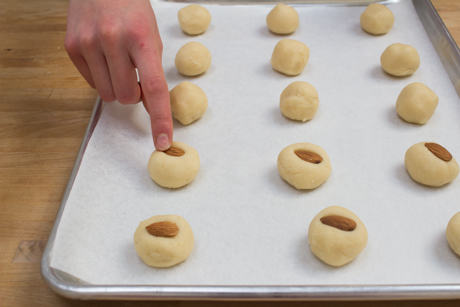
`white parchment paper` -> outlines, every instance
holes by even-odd
[[[202,119],[187,127],[175,121],[174,140],[186,142],[200,153],[201,170],[192,184],[177,190],[162,189],[150,179],[146,163],[153,149],[148,115],[142,105],[122,106],[117,103],[107,104],[87,149],[59,227],[52,257],[52,266],[93,284],[239,285],[428,284],[460,282],[460,260],[450,249],[444,235],[448,220],[459,210],[460,178],[445,187],[431,188],[415,183],[405,171],[404,154],[411,145],[421,141],[433,141],[442,144],[456,157],[460,157],[460,101],[410,1],[389,5],[396,19],[393,29],[385,36],[370,36],[360,29],[359,18],[365,7],[296,7],[301,19],[300,27],[290,38],[302,41],[311,49],[310,59],[303,73],[294,77],[283,76],[272,69],[269,62],[274,46],[282,37],[268,32],[264,19],[273,6],[206,6],[213,16],[211,26],[203,35],[195,37],[186,36],[178,25],[176,13],[185,4],[153,3],[164,45],[163,64],[170,89],[186,79],[200,86],[208,96],[209,106]],[[352,263],[340,268],[334,268],[324,264],[310,252],[307,237],[309,223],[319,211],[331,205],[344,206],[357,214],[366,225],[369,235],[368,246]],[[195,249],[187,261],[168,269],[157,269],[146,266],[136,254],[133,244],[133,234],[140,221],[159,214],[179,214],[187,219],[195,234]],[[332,174],[326,183],[313,191],[298,191],[281,179],[276,168],[277,155],[285,147],[296,142],[310,142],[325,148],[332,162]],[[401,90],[411,82],[423,82],[439,96],[439,105],[433,117],[423,126],[409,124],[400,119],[395,110],[395,102]],[[317,88],[320,99],[319,111],[312,121],[304,123],[287,120],[279,111],[279,95],[286,86],[297,80],[307,81]],[[421,66],[413,76],[395,79],[382,71],[379,59],[385,47],[397,42],[413,45],[421,56]],[[196,40],[207,46],[213,57],[211,68],[202,76],[191,78],[180,75],[174,67],[174,56],[182,45]]]

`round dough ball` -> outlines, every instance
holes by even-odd
[[[196,150],[182,142],[173,142],[169,150],[163,151],[159,151],[155,150],[150,157],[148,163],[148,170],[151,178],[159,185],[166,188],[178,188],[184,186],[192,181],[196,176],[200,167],[200,161],[198,153]]]
[[[385,34],[390,31],[394,23],[395,18],[393,14],[390,9],[385,6],[377,3],[373,3],[369,5],[361,15],[360,20],[361,26],[363,30],[370,34],[377,35]]]
[[[187,81],[183,81],[175,87],[170,91],[170,97],[171,109],[173,117],[180,121],[183,125],[187,125],[202,117],[205,112],[207,108],[208,104],[207,96],[201,88],[196,85],[192,83]]]
[[[438,104],[438,97],[432,90],[422,83],[416,82],[408,85],[403,89],[397,99],[396,106],[397,113],[406,121],[411,123],[422,124],[426,123],[433,115]]]
[[[197,42],[189,42],[180,48],[176,55],[175,60],[175,65],[177,70],[182,74],[188,76],[194,76],[199,75],[207,71],[211,64],[211,55],[208,49],[203,45]]]
[[[434,143],[420,142],[410,147],[405,154],[405,166],[412,179],[422,184],[430,186],[438,187],[451,182],[459,175],[459,166],[456,161],[446,149],[438,144]]]
[[[324,262],[332,266],[341,266],[353,260],[356,256],[360,254],[367,244],[368,238],[367,230],[363,223],[354,213],[347,209],[339,206],[332,206],[323,210],[317,214],[310,224],[308,232],[308,239],[311,250],[315,256]]]
[[[420,64],[420,59],[417,51],[413,46],[397,43],[395,43],[386,48],[386,49],[382,54],[380,59],[382,68],[388,73],[395,76],[407,76],[412,74],[419,68]]]
[[[317,111],[319,105],[319,101],[318,94],[315,88],[310,84],[306,82],[301,81],[297,81],[292,83],[287,87],[283,91],[280,97],[280,108],[283,115],[291,119],[296,120],[300,120],[304,122],[313,118]]]
[[[267,16],[266,21],[268,27],[273,33],[280,34],[289,34],[295,32],[299,25],[299,17],[297,11],[293,7],[283,4],[277,4],[270,12]]]
[[[194,238],[192,230],[190,226],[184,218],[176,215],[157,215],[141,222],[140,223],[134,234],[134,245],[137,253],[144,263],[152,267],[169,267],[184,261],[188,258],[192,251],[194,246]],[[175,236],[170,236],[176,232]]]
[[[279,154],[277,162],[278,170],[282,178],[297,189],[313,189],[319,186],[329,178],[331,171],[331,165],[330,160],[326,152],[320,147],[316,145],[308,143],[298,143],[286,147]]]
[[[190,35],[197,35],[202,33],[206,31],[211,21],[211,15],[209,11],[205,8],[199,5],[195,4],[191,4],[183,8],[178,11],[178,19],[181,29],[186,33]]]
[[[447,226],[446,232],[446,236],[449,244],[452,249],[456,254],[460,256],[460,212],[458,212],[451,218]]]
[[[309,59],[310,50],[306,45],[301,42],[295,40],[289,39],[281,39],[277,44],[274,49],[271,60],[271,64],[274,69],[279,72],[283,73],[287,75],[297,75],[301,73],[306,65]]]

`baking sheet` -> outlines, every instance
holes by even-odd
[[[198,122],[186,127],[175,121],[175,140],[186,142],[200,152],[201,170],[194,182],[178,191],[159,188],[148,176],[146,164],[153,149],[148,116],[141,106],[106,105],[86,152],[59,226],[50,265],[92,284],[259,285],[427,284],[459,282],[460,261],[448,247],[444,234],[448,219],[458,211],[459,181],[438,189],[425,187],[412,181],[405,171],[403,161],[406,149],[418,141],[435,141],[447,147],[455,157],[459,155],[458,133],[459,99],[410,2],[404,1],[389,5],[396,18],[395,26],[387,35],[375,37],[362,32],[358,23],[363,7],[297,7],[302,22],[295,34],[288,36],[306,43],[311,49],[310,60],[301,76],[287,77],[272,70],[269,61],[274,46],[283,36],[272,35],[265,26],[265,18],[271,6],[207,6],[214,19],[205,35],[190,38],[181,32],[175,17],[182,4],[153,3],[164,45],[163,63],[170,89],[185,79],[195,83],[205,91],[209,100],[208,112]],[[340,268],[332,268],[319,261],[309,250],[307,236],[309,222],[320,210],[331,205],[341,205],[355,212],[365,224],[369,233],[368,247],[352,263]],[[156,269],[145,266],[135,252],[131,238],[139,222],[154,214],[180,214],[188,220],[195,234],[195,248],[188,261],[169,269]],[[311,192],[296,191],[279,177],[276,167],[277,154],[287,145],[303,141],[318,144],[327,151],[331,159],[333,170],[328,182]],[[438,94],[440,102],[433,118],[424,126],[411,125],[398,118],[394,108],[395,101],[402,88],[412,82],[423,82]],[[283,117],[278,107],[280,93],[288,84],[298,80],[307,81],[317,88],[320,99],[320,107],[314,119],[306,123],[293,122]],[[414,75],[406,78],[393,78],[383,72],[379,64],[380,53],[395,41],[412,45],[419,51],[422,65]],[[209,48],[213,57],[212,67],[204,75],[193,78],[182,77],[174,68],[175,52],[188,41],[199,41]]]

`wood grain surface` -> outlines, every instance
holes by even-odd
[[[213,302],[95,302],[73,301],[60,297],[47,287],[40,277],[39,262],[44,244],[48,237],[96,98],[97,92],[89,87],[68,58],[63,45],[66,28],[67,0],[1,0],[0,5],[0,294],[0,306],[145,306],[182,306],[186,307],[201,306],[332,306],[338,304],[333,302]],[[460,0],[432,0],[436,8],[456,41],[460,43]],[[339,306],[460,306],[460,301],[399,301],[395,302],[340,302]]]

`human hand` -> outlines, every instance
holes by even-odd
[[[109,102],[116,100],[123,104],[134,104],[142,100],[150,115],[152,133],[155,147],[159,150],[165,150],[169,148],[172,141],[173,129],[168,88],[162,66],[162,55],[163,47],[153,10],[148,0],[70,0],[68,13],[67,30],[65,41],[65,48],[74,64],[90,86],[97,89],[102,100]],[[135,68],[138,69],[140,84],[138,83]]]

